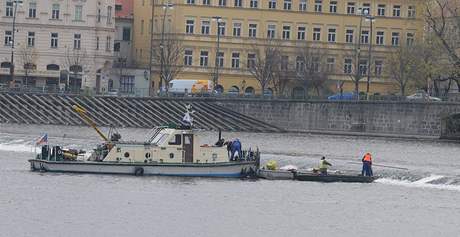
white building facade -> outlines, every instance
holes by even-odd
[[[113,60],[115,29],[115,0],[0,0],[0,34],[4,39],[0,44],[0,85],[9,86],[35,88],[46,88],[47,90],[86,91],[92,94],[107,93],[109,76]],[[13,61],[14,67],[14,73],[12,79],[10,67],[12,50],[14,54]],[[13,21],[15,21],[15,30],[13,33]]]

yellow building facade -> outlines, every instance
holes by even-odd
[[[398,91],[393,82],[385,76],[385,55],[399,45],[409,44],[423,37],[424,23],[422,16],[423,11],[420,0],[373,0],[369,1],[339,0],[164,0],[154,0],[153,23],[152,22],[151,0],[135,0],[134,5],[134,54],[137,62],[145,67],[149,66],[150,39],[151,35],[156,40],[160,39],[162,31],[174,33],[180,38],[183,51],[181,62],[185,66],[176,79],[213,79],[215,69],[217,42],[219,37],[219,67],[218,84],[223,87],[224,92],[238,90],[241,94],[245,91],[260,93],[259,83],[248,70],[249,59],[253,58],[254,48],[266,44],[269,39],[282,49],[283,59],[287,61],[289,71],[295,71],[298,63],[298,53],[304,47],[311,47],[325,49],[327,53],[324,62],[328,71],[328,86],[331,93],[339,90],[336,85],[343,85],[343,91],[352,91],[354,87],[351,74],[361,66],[363,71],[367,71],[369,42],[372,42],[371,73],[370,93],[386,94]],[[305,87],[304,83],[291,76],[283,94],[289,96]],[[154,85],[158,85],[159,63],[153,62]],[[360,81],[360,91],[366,91],[367,72],[363,72],[363,77]],[[373,17],[372,33],[370,27],[371,19],[361,14],[366,12]],[[355,56],[359,44],[360,58]],[[152,24],[153,34],[149,34]],[[219,23],[221,28],[217,37]],[[269,85],[268,89],[272,90],[273,85]]]

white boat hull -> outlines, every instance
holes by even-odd
[[[50,161],[35,159],[29,160],[32,170],[51,172],[93,173],[104,174],[117,174],[140,175],[154,175],[177,176],[200,177],[245,177],[255,173],[256,167],[256,162],[234,162],[197,164],[193,163],[158,163],[154,164],[136,163],[106,162],[78,161]]]

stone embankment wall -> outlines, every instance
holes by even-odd
[[[321,101],[308,102],[302,101],[282,101],[260,100],[254,101],[233,99],[235,100],[221,100],[217,102],[218,104],[235,111],[284,129],[292,131],[341,132],[351,132],[400,136],[401,135],[430,136],[435,136],[439,137],[442,134],[446,137],[452,138],[460,135],[460,134],[454,134],[443,125],[442,121],[456,114],[460,113],[460,103],[440,102],[433,102],[429,103],[423,102],[355,102],[345,101],[341,102]]]

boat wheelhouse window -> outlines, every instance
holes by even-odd
[[[160,144],[164,142],[164,141],[168,136],[169,135],[165,133],[161,133],[159,134],[153,139],[152,144]]]
[[[189,136],[184,136],[184,144],[187,145],[191,144],[191,140]]]
[[[180,134],[176,134],[173,140],[172,140],[167,144],[172,145],[181,145],[181,140],[182,138]]]

